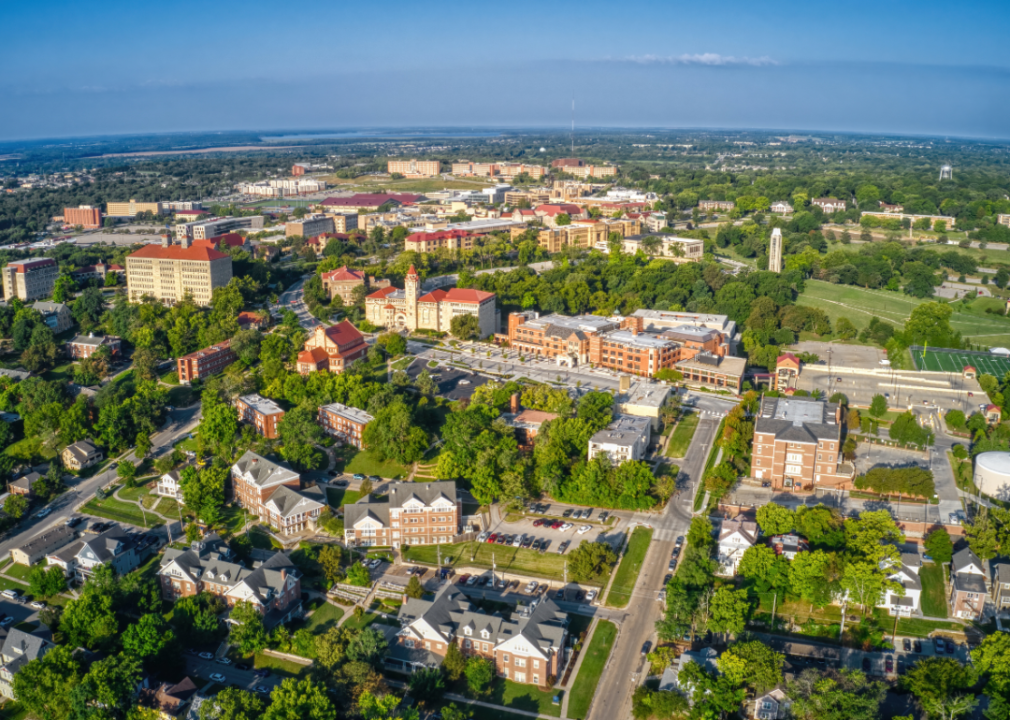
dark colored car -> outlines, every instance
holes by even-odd
[[[672,580],[673,576],[672,574],[667,574],[664,578],[663,584],[666,585]]]
[[[909,638],[904,638],[903,641],[903,649],[906,653],[911,651],[911,642]]]
[[[671,559],[669,563],[668,568],[671,572],[676,570],[677,564],[677,559],[675,558]]]
[[[271,669],[261,669],[255,671],[254,674],[260,677],[271,677]]]
[[[956,652],[956,647],[952,641],[948,639],[946,642],[946,650],[947,654],[952,655]]]
[[[644,656],[648,654],[652,646],[651,641],[646,641],[642,647],[641,654]]]
[[[576,592],[576,602],[580,602],[580,603],[584,600],[585,596],[585,592],[580,590]]]
[[[900,675],[904,675],[906,670],[905,663],[903,658],[899,658],[897,665],[897,673]]]
[[[545,520],[541,518],[537,518],[533,523],[533,527],[540,527],[544,524]]]
[[[564,600],[565,596],[565,592],[564,588],[559,588],[555,594],[555,600],[558,601]]]
[[[237,663],[235,666],[236,669],[246,671],[250,669],[250,665],[243,663]]]
[[[531,536],[527,536],[523,541],[521,546],[524,548],[528,548],[532,545],[533,541],[533,537]]]
[[[562,514],[562,517],[567,518],[571,517],[573,513],[573,508],[568,508],[570,509],[566,509]]]
[[[544,553],[546,551],[549,546],[551,542],[549,539],[544,539],[544,540],[540,548],[540,553]]]
[[[498,536],[496,540],[496,544],[505,544],[507,537],[507,536],[503,534]]]
[[[920,641],[916,639],[913,643],[913,649],[915,653],[921,653],[922,651],[922,646]]]
[[[892,655],[885,658],[885,672],[890,675],[894,669],[894,664]]]
[[[672,557],[676,558],[679,557],[680,551],[681,553],[681,548],[680,546],[676,546],[673,551],[672,556]]]
[[[461,585],[464,585],[469,578],[470,576],[469,574],[460,575],[456,582]]]
[[[862,669],[864,673],[869,673],[871,668],[871,663],[869,658],[864,656],[862,660]]]
[[[601,513],[598,519],[599,522],[605,522],[609,516],[609,512],[605,512],[607,511]]]
[[[542,543],[541,539],[538,538],[533,541],[531,550],[538,551],[540,548]]]

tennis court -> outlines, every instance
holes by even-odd
[[[988,353],[939,349],[924,349],[918,345],[909,349],[917,370],[924,370],[961,373],[964,367],[969,365],[975,367],[979,374],[988,374],[1000,379],[1010,370],[1010,357]]]

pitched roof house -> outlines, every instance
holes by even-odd
[[[967,619],[980,619],[988,592],[988,579],[984,564],[970,548],[966,547],[953,555],[950,567],[951,571],[949,603],[953,617]]]
[[[758,538],[758,528],[756,523],[752,522],[730,520],[722,523],[719,536],[717,561],[719,566],[718,575],[735,576],[738,565],[746,550],[754,545]]]
[[[24,665],[33,660],[40,658],[55,646],[52,642],[33,634],[25,632],[16,628],[10,628],[0,651],[3,663],[0,667],[0,695],[11,699],[15,699],[12,687],[13,677]]]

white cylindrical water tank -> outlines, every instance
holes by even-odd
[[[1004,501],[1010,501],[1010,452],[994,451],[979,454],[975,459],[974,483],[981,493],[990,497]]]

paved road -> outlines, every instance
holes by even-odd
[[[48,528],[63,524],[65,520],[73,514],[78,507],[92,498],[96,490],[114,481],[117,476],[117,470],[106,470],[87,479],[73,478],[67,482],[70,489],[47,506],[51,509],[51,514],[42,520],[34,516],[25,521],[0,543],[0,557],[6,557],[12,548],[19,547]],[[169,413],[169,421],[167,427],[151,437],[152,447],[152,456],[157,456],[162,449],[168,449],[197,425],[201,416],[200,405],[196,404],[188,408],[177,409]],[[123,459],[136,462],[136,457],[131,450]],[[177,536],[180,531],[178,523],[173,523],[173,533]],[[156,534],[168,532],[163,526],[154,532]]]
[[[661,617],[662,609],[657,597],[662,586],[677,535],[686,535],[692,515],[694,491],[699,482],[718,427],[718,419],[703,415],[685,459],[681,464],[681,490],[668,504],[666,510],[658,519],[641,513],[641,520],[650,524],[656,530],[627,612],[622,618],[618,639],[597,688],[589,720],[610,720],[630,717],[630,698],[635,688],[642,682],[647,671],[641,651],[643,644],[654,637],[656,621]],[[716,404],[716,398],[698,395],[698,407]]]
[[[271,313],[279,313],[281,308],[286,308],[297,314],[301,326],[309,330],[321,324],[319,320],[312,316],[304,302],[303,293],[304,282],[311,276],[306,276],[299,280],[281,295],[277,304],[271,307]]]

